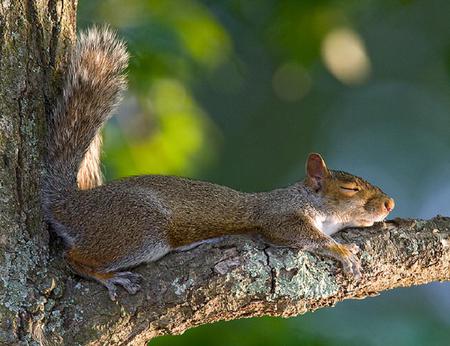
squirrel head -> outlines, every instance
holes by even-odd
[[[379,188],[373,185],[361,178],[342,171],[329,170],[320,154],[314,153],[309,155],[306,164],[306,170],[307,176],[304,183],[318,198],[319,204],[326,217],[332,219],[332,223],[346,227],[367,227],[371,226],[376,222],[383,221],[395,206],[394,200],[388,196]]]

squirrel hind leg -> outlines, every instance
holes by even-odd
[[[76,251],[72,249],[66,252],[65,257],[66,260],[72,269],[78,274],[86,278],[95,280],[100,283],[108,289],[109,296],[112,301],[115,301],[117,297],[117,285],[121,286],[130,294],[135,294],[139,291],[141,287],[139,283],[142,279],[141,275],[127,271],[122,272],[116,271],[105,272],[97,269],[100,266],[94,261],[90,261],[84,257],[78,256]]]

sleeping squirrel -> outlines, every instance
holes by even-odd
[[[128,57],[125,45],[108,29],[92,28],[79,36],[78,42],[72,51],[63,93],[48,120],[48,128],[46,172],[43,185],[43,205],[46,218],[58,235],[63,238],[66,247],[65,256],[67,262],[79,275],[96,280],[107,288],[111,299],[116,300],[118,284],[132,295],[139,290],[140,275],[124,270],[144,262],[156,261],[171,251],[190,248],[202,242],[227,235],[242,234],[256,234],[272,245],[302,249],[334,258],[341,262],[345,272],[358,278],[360,274],[360,263],[357,255],[358,247],[354,244],[340,244],[329,236],[346,227],[368,227],[383,220],[394,207],[394,201],[377,187],[358,177],[341,171],[329,170],[319,154],[313,153],[307,158],[305,180],[269,192],[245,193],[212,183],[171,176],[149,175],[125,178],[102,185],[98,160],[99,132],[120,99],[126,86],[125,73]]]

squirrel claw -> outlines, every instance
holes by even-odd
[[[348,251],[341,260],[345,274],[348,276],[352,276],[355,280],[359,280],[361,277],[361,264],[359,258],[355,255],[361,250],[356,244],[352,243],[353,244],[340,244]]]
[[[104,286],[108,289],[109,296],[112,301],[115,301],[117,297],[117,285],[122,286],[128,293],[133,295],[137,293],[141,288],[139,283],[143,277],[141,275],[130,272],[117,272],[114,276],[108,279],[101,281]]]
[[[356,256],[352,256],[351,260],[352,266],[352,274],[354,279],[358,281],[361,277],[361,266],[360,261]]]
[[[356,280],[359,280],[361,277],[361,267],[359,259],[356,256],[352,255],[351,257],[346,259],[342,262],[344,271],[346,275],[352,277]]]
[[[349,249],[351,253],[355,255],[359,253],[360,251],[360,250],[359,246],[354,243],[350,243],[352,244],[348,244],[347,247]]]
[[[105,280],[100,282],[106,287],[108,291],[109,297],[111,300],[112,301],[116,301],[117,297],[117,289],[116,285],[110,282],[108,281],[110,280]]]

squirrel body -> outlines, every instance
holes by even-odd
[[[65,258],[71,267],[82,276],[94,279],[106,286],[112,300],[116,298],[116,285],[121,285],[131,294],[139,291],[139,275],[122,270],[146,262],[156,261],[170,251],[187,249],[199,243],[234,234],[257,234],[270,244],[303,249],[335,258],[341,262],[346,273],[359,277],[360,269],[356,244],[338,244],[330,235],[346,227],[367,227],[384,219],[394,207],[394,201],[380,190],[363,179],[344,172],[329,170],[320,154],[309,154],[306,166],[307,178],[288,187],[267,192],[245,193],[212,183],[171,176],[150,175],[124,178],[101,185],[98,150],[100,145],[99,132],[117,103],[125,87],[124,70],[128,61],[125,46],[107,29],[94,28],[82,34],[72,54],[64,92],[49,120],[47,169],[43,189],[43,202],[46,218],[56,232],[64,239],[66,246]]]

